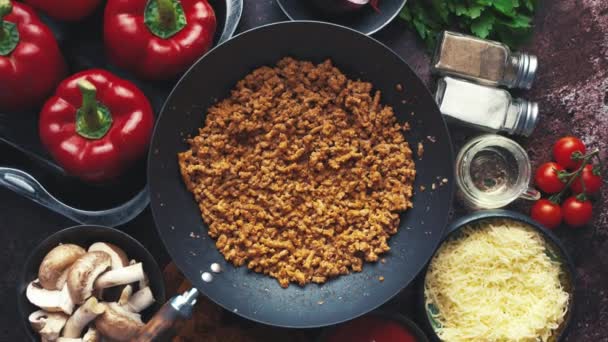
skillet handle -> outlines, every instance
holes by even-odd
[[[177,320],[190,318],[192,314],[192,309],[197,300],[198,294],[198,290],[193,288],[181,295],[172,298],[169,302],[165,303],[162,307],[144,327],[139,331],[137,336],[130,341],[137,342],[149,342],[158,340],[169,329],[170,329]]]

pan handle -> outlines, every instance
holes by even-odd
[[[197,298],[199,293],[197,289],[193,288],[180,295],[172,298],[169,302],[165,303],[162,307],[145,326],[141,329],[136,337],[131,341],[138,342],[149,342],[157,340],[164,333],[173,326],[176,321],[180,319],[186,319],[191,318],[193,306],[197,303]]]

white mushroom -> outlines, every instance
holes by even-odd
[[[85,254],[81,257],[71,266],[68,274],[66,283],[68,287],[70,295],[74,303],[78,304],[82,304],[92,295],[94,283],[98,276],[111,266],[111,257],[107,253],[99,251],[93,251]]]
[[[104,303],[106,307],[105,312],[95,320],[95,326],[101,334],[117,341],[128,341],[132,339],[144,325],[139,314],[131,312],[122,307],[117,303]]]
[[[140,312],[144,310],[154,303],[155,299],[151,290],[149,287],[144,287],[146,288],[141,289],[132,295],[128,302],[126,306],[129,311],[136,312]]]
[[[99,251],[105,252],[110,256],[112,261],[111,264],[111,269],[116,269],[124,267],[130,262],[125,252],[114,244],[103,242],[97,242],[88,247],[88,252]]]
[[[84,340],[81,338],[72,338],[60,337],[55,341],[58,342],[81,342]]]
[[[42,310],[38,310],[29,315],[28,319],[33,329],[41,335],[41,339],[48,341],[54,341],[58,338],[61,331],[65,324],[68,319],[67,315],[63,313],[55,313],[47,312]]]
[[[53,312],[60,312],[62,311],[67,314],[71,314],[74,308],[74,304],[69,293],[67,286],[64,286],[61,291],[53,290],[47,290],[42,287],[37,278],[29,284],[26,290],[26,297],[32,304],[46,311]]]
[[[142,280],[145,276],[143,269],[142,263],[138,263],[130,266],[109,271],[101,275],[95,282],[95,288],[106,288],[115,286],[128,284]]]
[[[65,278],[61,277],[64,272],[79,258],[87,252],[82,247],[72,244],[62,244],[52,249],[44,258],[39,266],[38,277],[42,286],[43,287],[48,290],[58,290],[62,288],[65,283]]]
[[[83,339],[82,337],[83,342],[97,342],[101,340],[100,335],[97,330],[93,327],[89,327],[88,331],[84,334]]]
[[[97,301],[96,297],[91,297],[81,306],[80,306],[68,320],[63,330],[62,337],[73,338],[78,338],[80,337],[85,326],[87,325],[99,315],[103,313],[105,309],[105,306]]]
[[[123,306],[127,304],[129,300],[129,299],[133,293],[133,287],[130,285],[126,285],[123,289],[121,293],[120,297],[118,301],[119,305]]]
[[[148,286],[149,282],[148,278],[146,274],[144,274],[144,278],[139,281],[138,284],[138,288],[141,289],[142,289]],[[129,262],[129,265],[133,265],[137,263],[137,261],[133,259],[132,258]]]

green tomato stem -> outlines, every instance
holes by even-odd
[[[177,23],[177,13],[172,1],[170,0],[157,0],[158,11],[160,22],[161,27],[166,29],[171,30],[175,28]]]
[[[595,149],[594,151],[583,156],[581,165],[578,169],[568,175],[568,180],[565,184],[565,186],[563,190],[557,194],[550,197],[549,200],[555,203],[560,203],[562,197],[570,187],[574,180],[580,176],[583,170],[590,160],[599,154],[599,149]],[[584,180],[581,177],[581,183],[583,190],[583,195],[585,195],[586,191]]]

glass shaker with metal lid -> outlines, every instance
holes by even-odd
[[[505,45],[499,42],[486,40],[475,37],[449,31],[444,31],[439,38],[432,64],[433,71],[441,75],[452,75],[471,80],[481,84],[493,86],[504,86],[510,88],[519,88],[530,89],[534,80],[538,65],[538,61],[536,56],[524,53],[514,53]]]

